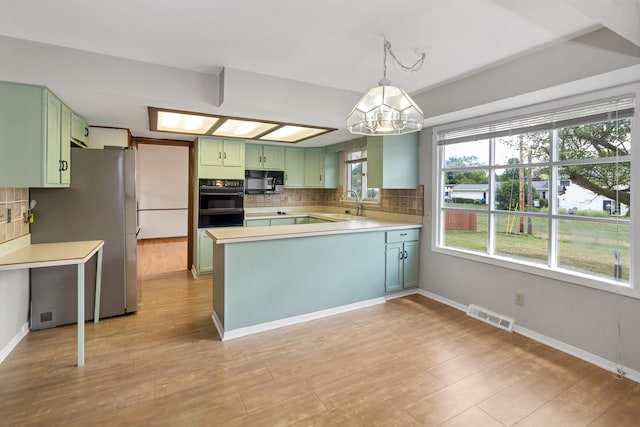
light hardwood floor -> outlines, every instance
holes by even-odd
[[[30,332],[0,366],[0,425],[87,426],[157,425],[162,426],[264,426],[287,425],[314,426],[411,426],[415,425],[482,426],[520,425],[525,426],[640,426],[640,384],[625,379],[620,380],[604,370],[516,334],[511,334],[473,320],[461,312],[418,295],[390,301],[385,304],[222,343],[211,321],[211,282],[191,280],[187,272],[142,278],[139,313],[86,324],[86,364],[82,369],[75,366],[76,326]]]

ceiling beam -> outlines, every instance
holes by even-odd
[[[602,25],[640,47],[640,2],[637,0],[563,0],[568,4],[585,15],[593,19]]]

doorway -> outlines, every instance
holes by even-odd
[[[185,141],[162,140],[134,138],[133,143],[137,148],[136,183],[137,207],[139,230],[137,244],[138,265],[137,270],[138,276],[151,275],[188,270],[191,263],[191,243],[193,192],[191,187],[193,144]]]

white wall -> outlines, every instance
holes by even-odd
[[[618,348],[622,345],[625,366],[640,373],[640,300],[519,271],[486,264],[432,251],[431,238],[432,192],[435,191],[432,161],[432,128],[424,128],[420,138],[420,182],[425,188],[425,218],[421,244],[421,289],[461,305],[476,304],[514,318],[519,326],[609,361],[615,361]],[[640,48],[607,30],[600,30],[576,40],[552,47],[422,93],[414,98],[424,107],[427,125],[437,125],[527,105],[637,80],[640,76]],[[515,305],[514,296],[516,292],[525,294],[525,306]],[[616,337],[620,322],[621,338]]]
[[[19,341],[28,331],[29,297],[29,269],[5,271],[0,272],[0,363],[6,357]],[[0,245],[0,256],[16,249],[17,245],[28,244],[30,236],[26,236]]]
[[[515,319],[517,325],[590,353],[612,362],[616,360],[616,353],[621,342],[624,355],[624,366],[640,373],[640,300],[523,272],[490,265],[432,251],[431,236],[432,193],[434,189],[431,128],[422,130],[420,141],[420,183],[425,187],[425,219],[421,242],[421,288],[429,292],[463,305],[475,304]],[[513,300],[516,292],[525,294],[525,306],[517,306]],[[617,336],[618,320],[621,327],[621,340]]]

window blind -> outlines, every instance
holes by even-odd
[[[505,120],[454,129],[445,130],[437,133],[437,141],[438,145],[451,144],[486,139],[552,129],[582,125],[590,123],[615,120],[632,117],[634,113],[634,98],[629,97],[612,100],[560,110],[512,118]]]

